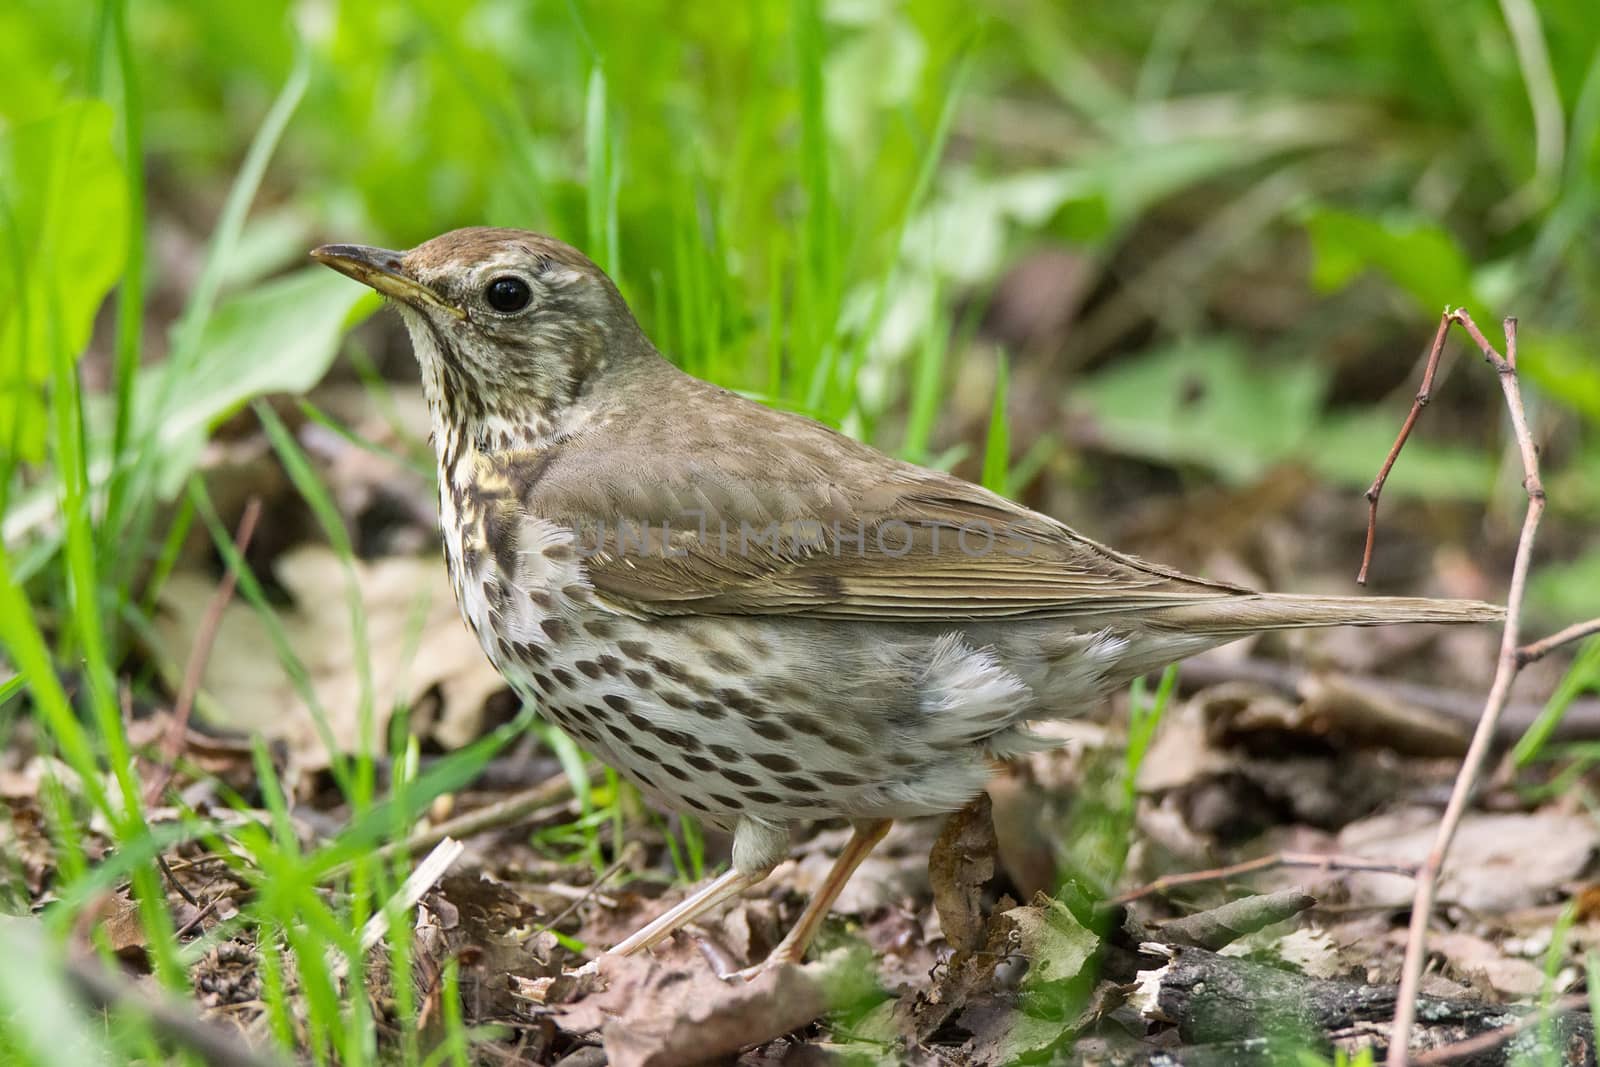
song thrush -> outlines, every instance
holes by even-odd
[[[814,421],[763,406],[681,372],[658,354],[609,278],[577,250],[550,238],[518,230],[477,228],[451,232],[405,252],[341,244],[315,249],[313,257],[392,298],[412,338],[432,419],[446,560],[465,619],[496,666],[524,698],[656,802],[733,832],[732,869],[613,948],[620,954],[645,948],[763,879],[784,856],[791,822],[843,817],[856,832],[825,884],[768,962],[799,960],[844,882],[896,818],[955,810],[977,795],[995,760],[1041,746],[1028,722],[1073,716],[1133,678],[1191,654],[1262,630],[1315,626],[1495,620],[1502,610],[1476,602],[1267,594],[1191,576],[1111,550],[1042,515],[948,474],[897,461]]]

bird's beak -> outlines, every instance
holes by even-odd
[[[310,253],[312,258],[384,294],[417,307],[430,307],[459,319],[465,318],[465,311],[449,302],[405,272],[401,252],[359,245],[333,244],[319,247]]]

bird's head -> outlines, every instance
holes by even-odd
[[[311,257],[391,298],[407,325],[436,420],[458,433],[486,423],[527,427],[543,433],[587,393],[601,373],[649,348],[619,291],[603,271],[576,249],[549,237],[513,229],[471,228],[454,230],[405,252],[355,245],[325,245],[314,250]]]

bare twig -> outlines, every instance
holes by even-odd
[[[558,805],[550,814],[559,814],[571,792],[571,783],[565,774],[557,774],[538,785],[457,817],[422,829],[403,840],[389,843],[376,851],[373,857],[383,862],[400,855],[412,855],[434,846],[447,838],[461,839],[526,820],[531,822],[546,808]],[[329,870],[324,878],[330,880],[341,877],[351,869],[351,863],[343,863]]]
[[[389,915],[414,907],[434,884],[439,881],[465,850],[465,845],[446,836],[413,871],[386,906],[372,915],[364,927],[361,936],[361,947],[365,952],[375,946],[389,931]]]
[[[629,854],[629,849],[625,848],[622,855],[603,871],[581,894],[576,897],[564,908],[540,927],[535,933],[542,933],[553,928],[574,913],[588,901],[594,898],[602,886],[636,858]]]
[[[205,919],[211,916],[217,910],[220,898],[212,898],[183,924],[174,931],[174,936],[178,938],[184,937],[201,925]]]
[[[1165,892],[1177,887],[1232,878],[1268,870],[1286,867],[1314,868],[1325,871],[1357,871],[1393,874],[1413,878],[1417,872],[1412,867],[1354,857],[1296,852],[1277,852],[1262,857],[1223,867],[1163,876],[1146,885],[1109,899],[1105,903],[1109,905],[1125,904],[1153,894]]]
[[[197,898],[178,880],[162,854],[158,853],[156,859],[159,868],[170,886],[191,906],[198,909],[201,905]]]
[[[1521,1033],[1556,1016],[1584,1009],[1588,1002],[1588,994],[1572,994],[1557,1000],[1544,1009],[1529,1012],[1508,1025],[1480,1033],[1468,1038],[1420,1053],[1411,1059],[1411,1063],[1416,1066],[1448,1063],[1496,1049]]]
[[[1431,398],[1431,391],[1451,321],[1451,314],[1447,311],[1442,317],[1431,346],[1423,374],[1422,381],[1411,408],[1390,451],[1372,484],[1365,493],[1369,506],[1368,526],[1361,565],[1356,580],[1359,585],[1366,585],[1375,543],[1378,503],[1384,486],[1423,409]]]
[[[230,568],[224,575],[209,601],[196,633],[167,732],[160,749],[161,762],[145,791],[145,803],[154,803],[166,789],[175,772],[177,758],[181,751],[195,700],[225,611],[232,598],[238,578]],[[237,549],[242,554],[247,550],[260,515],[261,507],[260,497],[252,496],[246,504],[234,538]]]
[[[1527,644],[1517,651],[1518,666],[1524,666],[1540,659],[1564,645],[1575,642],[1600,633],[1600,617],[1569,626],[1543,639]]]
[[[1524,468],[1524,485],[1529,501],[1517,547],[1507,599],[1507,610],[1496,672],[1480,718],[1458,774],[1430,852],[1418,870],[1401,978],[1386,1060],[1389,1067],[1405,1067],[1409,1059],[1409,1042],[1415,1021],[1427,932],[1435,902],[1438,878],[1457,829],[1474,792],[1513,681],[1521,665],[1518,642],[1521,614],[1535,536],[1545,507],[1545,493],[1540,479],[1537,452],[1527,421],[1516,373],[1517,345],[1516,319],[1505,319],[1506,353],[1504,357],[1490,344],[1464,309],[1446,310],[1441,322],[1441,335],[1452,323],[1463,327],[1498,375]],[[1415,417],[1409,420],[1379,479],[1381,483]]]

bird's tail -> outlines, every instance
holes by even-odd
[[[1140,623],[1152,629],[1220,635],[1245,634],[1261,630],[1338,626],[1342,625],[1369,626],[1403,623],[1459,623],[1494,622],[1504,619],[1505,607],[1476,601],[1402,597],[1329,596],[1284,594],[1260,594],[1208,599],[1141,612]]]

